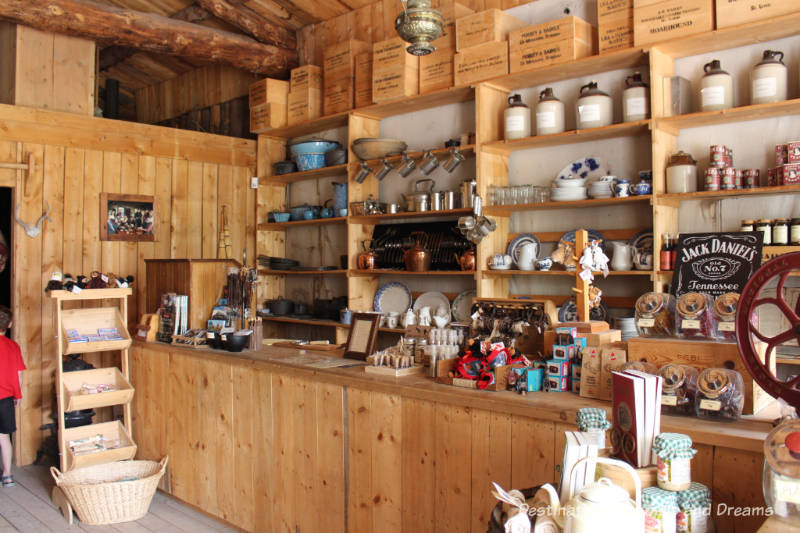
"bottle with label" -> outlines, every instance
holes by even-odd
[[[755,230],[763,233],[763,245],[772,245],[772,219],[759,219],[756,223]]]
[[[580,94],[576,104],[576,109],[577,129],[582,129],[602,127],[611,125],[613,121],[613,103],[612,99],[609,95],[598,88],[598,85],[594,80],[580,88]]]
[[[531,115],[529,107],[522,102],[521,94],[513,94],[508,97],[508,106],[504,113],[505,122],[505,140],[519,139],[531,136]]]
[[[782,101],[786,100],[788,91],[787,66],[782,62],[784,55],[782,51],[765,50],[763,53],[763,59],[755,65],[751,73],[751,104],[758,104]]]
[[[564,104],[554,94],[552,88],[548,87],[540,92],[539,99],[536,110],[536,135],[544,135],[561,133],[565,131],[565,118]]]
[[[773,224],[772,229],[772,234],[771,245],[782,245],[784,246],[789,244],[789,227],[790,219],[776,219]]]
[[[665,271],[669,271],[673,270],[672,261],[672,254],[671,256],[672,245],[671,238],[669,234],[664,234],[663,239],[662,246],[660,254],[660,270]]]
[[[701,111],[711,111],[728,109],[733,107],[733,85],[732,76],[727,72],[722,70],[720,61],[716,59],[704,65],[704,70],[705,74],[701,81],[700,99],[701,105]]]
[[[622,100],[623,108],[623,122],[629,122],[643,120],[649,118],[649,87],[642,79],[640,72],[635,72],[632,76],[626,77],[625,82],[626,88],[623,92]]]
[[[790,224],[790,243],[794,245],[800,245],[800,218],[792,218]]]
[[[702,371],[698,378],[695,405],[696,414],[699,418],[722,420],[736,420],[740,418],[744,404],[744,388],[741,374],[734,370],[723,368],[709,368]]]

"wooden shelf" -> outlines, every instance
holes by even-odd
[[[305,171],[301,171],[279,175],[272,175],[259,178],[259,185],[262,186],[269,184],[284,184],[335,176],[347,174],[347,163],[336,165]]]
[[[615,138],[621,137],[642,135],[648,132],[652,121],[648,120],[614,124],[603,127],[568,131],[557,134],[534,136],[508,141],[495,141],[483,144],[483,149],[491,153],[507,154],[519,150],[569,144]]]
[[[389,117],[423,110],[455,103],[470,101],[474,99],[474,87],[454,87],[430,93],[401,98],[356,109],[353,113],[373,119],[381,119]]]
[[[347,273],[347,270],[342,269],[328,270],[272,270],[263,268],[259,268],[258,271],[259,275],[286,275],[307,276],[330,275],[342,275]]]
[[[253,132],[270,137],[287,139],[331,129],[346,127],[348,124],[350,110],[322,117],[302,123],[284,127]]]
[[[349,328],[349,326],[339,323],[341,322],[331,320],[307,318],[307,319],[294,318],[287,316],[269,316],[259,315],[259,317],[266,321],[302,325],[309,325],[329,327],[334,327]]]
[[[515,212],[520,212],[540,210],[566,209],[577,208],[584,208],[626,204],[650,202],[652,195],[642,195],[619,198],[603,198],[572,201],[553,201],[538,203],[519,204],[495,206],[489,206],[484,208],[484,213],[488,216],[508,216]]]
[[[474,154],[475,145],[471,144],[457,147],[460,153],[465,156]],[[430,150],[431,153],[440,156],[449,155],[451,148],[444,147]],[[426,151],[415,151],[413,152],[407,152],[408,157],[412,159],[421,159]],[[385,158],[389,163],[396,163],[400,161],[403,155],[392,155]],[[364,160],[368,165],[374,165],[382,163],[382,158],[377,159]],[[362,160],[352,161],[350,164],[356,167],[360,166]]]
[[[131,339],[128,333],[127,325],[118,307],[93,307],[91,308],[65,309],[61,310],[61,332],[62,354],[91,353],[118,350],[125,350],[131,345]],[[70,342],[65,333],[71,329],[78,330],[80,335],[97,334],[99,328],[115,328],[121,338],[120,340],[103,340],[88,342]]]
[[[64,395],[65,411],[71,411],[127,404],[133,399],[134,390],[128,381],[116,367],[94,369],[65,372],[62,378],[62,391]],[[85,384],[112,384],[116,386],[117,390],[91,394],[81,394],[81,388]]]
[[[369,215],[352,215],[348,217],[349,223],[372,224],[377,224],[383,221],[388,221],[402,219],[436,218],[436,219],[457,217],[472,214],[472,208],[458,208],[460,209],[417,212],[404,212],[393,214]]]
[[[731,198],[741,198],[753,196],[775,195],[782,194],[790,194],[800,192],[800,185],[787,185],[783,186],[760,187],[751,189],[744,189],[713,191],[700,191],[688,193],[681,193],[663,194],[657,195],[654,199],[654,204],[665,203],[672,203],[695,200],[711,200]]]
[[[450,271],[438,270],[430,270],[422,272],[413,272],[404,270],[390,269],[376,269],[370,270],[350,269],[348,272],[348,276],[376,276],[383,275],[406,276],[474,276],[475,271],[468,271],[454,270]]]
[[[601,233],[605,238],[606,242],[617,240],[628,240],[641,231],[650,230],[649,228],[615,229],[600,229],[592,228]],[[515,238],[523,233],[532,233],[541,242],[558,242],[561,236],[567,232],[561,231],[550,231],[548,232],[530,232],[508,233],[507,242],[511,242]]]
[[[347,222],[347,217],[333,217],[329,218],[317,218],[309,220],[293,221],[282,223],[277,222],[265,223],[258,223],[258,230],[267,230],[271,231],[282,230],[297,226],[304,226],[323,225],[343,223]]]
[[[776,357],[775,362],[778,364],[796,365],[800,365],[800,357]]]
[[[681,130],[702,127],[756,120],[800,114],[800,99],[793,99],[780,102],[743,106],[717,111],[699,112],[656,119],[657,128],[668,130],[677,135]]]
[[[540,271],[536,270],[532,271],[514,270],[494,270],[488,269],[483,271],[483,275],[489,277],[496,276],[500,277],[509,276],[563,276],[573,278],[576,276],[576,272],[564,271],[556,271],[552,270],[546,271]],[[609,276],[650,276],[654,271],[646,270],[614,271],[609,271]],[[602,281],[602,272],[593,272],[597,281]]]
[[[49,291],[49,296],[54,299],[65,301],[82,300],[95,300],[119,298],[127,297],[132,294],[132,288],[108,288],[104,289],[85,289],[78,293],[74,293],[66,290],[57,290]]]

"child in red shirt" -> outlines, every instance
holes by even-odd
[[[6,307],[0,305],[0,456],[2,460],[2,475],[0,479],[3,487],[10,487],[15,485],[11,472],[11,464],[12,450],[11,433],[16,432],[15,408],[21,398],[22,372],[26,367],[23,361],[19,344],[5,336],[12,323],[12,311]]]

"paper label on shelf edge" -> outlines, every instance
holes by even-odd
[[[683,319],[681,323],[681,328],[684,329],[693,329],[695,330],[700,329],[701,325],[699,320],[697,320]]]
[[[720,331],[731,332],[735,331],[735,322],[729,321],[731,322],[725,321],[727,322],[719,322],[718,325],[718,330]]]
[[[655,319],[653,318],[642,318],[637,321],[637,325],[640,327],[654,327],[655,323]]]
[[[722,402],[717,400],[702,399],[699,404],[699,407],[704,410],[715,411],[720,411],[722,406]]]
[[[776,499],[779,501],[800,504],[800,481],[793,479],[784,479],[782,475],[776,474],[773,472],[767,475],[772,476]]]
[[[676,406],[677,404],[677,396],[671,395],[662,395],[661,400],[661,404],[663,405],[672,406]]]
[[[725,104],[725,88],[722,86],[713,86],[709,87],[701,88],[702,106],[721,105]]]
[[[505,122],[505,126],[506,132],[515,132],[524,131],[525,127],[525,121],[523,116],[519,115],[511,115],[506,117]]]
[[[762,78],[754,79],[752,85],[753,98],[761,98],[775,96],[777,93],[777,79],[773,77]]]
[[[627,115],[646,115],[646,101],[645,97],[634,97],[626,99],[627,109]]]
[[[536,112],[536,120],[537,130],[540,128],[548,128],[555,127],[556,121],[555,116],[555,112],[551,111],[546,111],[542,112]]]
[[[599,121],[601,118],[600,104],[588,104],[578,106],[579,122],[586,122]]]

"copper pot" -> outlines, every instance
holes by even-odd
[[[405,251],[404,256],[405,265],[407,271],[416,272],[422,272],[430,270],[431,260],[431,252],[425,248],[420,244],[420,240],[424,237],[424,232],[415,232],[410,235],[416,236],[415,245]]]
[[[371,249],[371,240],[366,240],[362,242],[363,252],[359,253],[357,260],[357,268],[363,270],[371,270],[376,268],[376,254]]]
[[[476,266],[476,254],[474,250],[469,250],[459,257],[456,253],[456,259],[459,264],[462,271],[471,271],[475,270]]]

